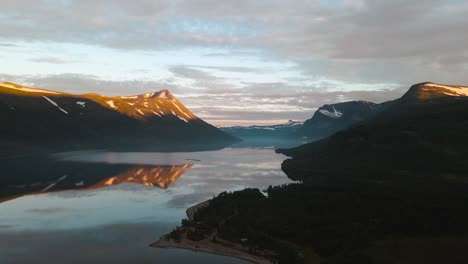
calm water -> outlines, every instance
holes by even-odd
[[[274,153],[273,149],[227,149],[218,151],[183,153],[131,153],[85,152],[62,153],[55,156],[59,160],[95,163],[129,164],[131,168],[88,185],[86,175],[73,180],[78,189],[58,192],[59,183],[45,190],[43,194],[26,195],[0,204],[0,263],[141,263],[245,263],[236,259],[182,250],[149,248],[149,244],[174,228],[185,215],[185,208],[210,198],[224,190],[238,190],[248,187],[266,188],[270,185],[277,185],[290,182],[281,170],[280,166],[285,157]]]

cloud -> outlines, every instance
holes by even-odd
[[[465,30],[468,26],[468,2],[452,0],[448,1],[432,0],[411,1],[399,0],[340,0],[332,1],[310,0],[284,1],[280,0],[262,1],[241,0],[235,1],[200,0],[144,0],[138,1],[112,0],[23,1],[3,0],[1,13],[0,42],[15,45],[23,43],[68,43],[92,45],[126,54],[133,52],[144,52],[150,55],[154,52],[204,50],[198,58],[187,56],[187,62],[169,62],[163,67],[169,74],[152,82],[140,79],[127,81],[109,81],[96,76],[66,74],[16,77],[47,88],[80,92],[96,91],[107,94],[129,94],[136,86],[136,93],[165,88],[173,90],[187,104],[204,116],[239,120],[243,118],[260,119],[260,114],[273,119],[303,119],[323,103],[345,100],[360,99],[375,101],[394,99],[412,84],[425,81],[462,84],[468,83],[468,35]],[[54,64],[74,62],[63,60],[70,54],[65,53],[52,56],[32,58],[30,62]],[[264,64],[260,67],[248,58],[254,58]],[[269,67],[270,61],[284,66]],[[203,58],[218,63],[204,63]],[[106,65],[95,62],[100,68]]]
[[[14,44],[8,43],[0,43],[0,47],[19,47],[19,46]]]
[[[224,66],[212,66],[194,65],[190,65],[190,67],[205,69],[221,71],[228,72],[243,73],[247,73],[251,72],[258,73],[262,72],[262,69],[247,67]]]
[[[213,80],[217,78],[201,70],[195,69],[192,67],[184,65],[174,65],[169,68],[169,72],[170,71],[177,76],[180,77],[197,80]]]
[[[36,58],[32,58],[28,60],[33,62],[40,63],[44,63],[61,64],[66,64],[75,63],[76,61],[71,60],[63,58],[57,57],[38,57]]]

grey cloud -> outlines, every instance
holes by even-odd
[[[169,70],[177,76],[196,80],[213,80],[217,78],[213,76],[204,71],[196,69],[192,67],[183,65],[174,65],[169,68]]]
[[[39,57],[35,58],[32,58],[28,60],[34,62],[39,63],[43,63],[60,64],[66,64],[75,63],[76,61],[71,60],[63,58],[57,57]]]
[[[18,45],[9,43],[0,43],[0,47],[20,47]]]
[[[174,65],[169,67],[169,71],[173,73],[175,79],[183,79],[192,83],[184,88],[187,90],[194,90],[199,92],[203,91],[218,94],[225,93],[229,93],[236,92],[236,86],[231,83],[229,79],[221,77],[216,76],[208,71],[206,69],[211,67],[203,67],[184,65]],[[205,70],[198,69],[200,68],[206,68]]]
[[[387,81],[391,79],[397,83],[407,84],[434,78],[441,82],[467,83],[468,54],[466,29],[468,25],[468,4],[458,1],[424,0],[420,1],[354,0],[333,1],[334,5],[325,5],[323,1],[315,0],[287,2],[278,0],[266,1],[221,1],[211,0],[189,1],[180,0],[138,1],[111,0],[81,1],[73,0],[56,2],[44,1],[22,1],[4,0],[0,11],[2,40],[15,41],[46,41],[84,43],[122,49],[135,49],[156,50],[198,46],[211,47],[220,47],[238,52],[256,50],[261,50],[260,56],[281,61],[292,60],[301,67],[305,75],[321,75],[350,82],[361,81]],[[307,61],[320,61],[317,67],[309,67]]]
[[[262,72],[262,69],[253,68],[247,67],[242,67],[222,66],[212,66],[194,65],[190,65],[191,67],[204,69],[221,71],[228,72],[244,73],[253,72],[258,73]]]
[[[220,52],[208,53],[203,56],[210,57],[243,57],[248,56],[246,57],[253,56],[260,56],[264,53],[258,50],[253,51],[251,50],[238,50],[232,49],[232,50],[225,52]]]
[[[130,90],[137,93],[145,93],[149,91],[154,91],[164,89],[166,89],[166,86],[162,86],[154,82],[136,81],[108,81],[100,79],[96,76],[91,75],[73,74],[43,75],[19,76],[3,74],[0,74],[0,80],[5,81],[10,81],[34,87],[44,88],[78,94],[83,93],[91,93],[95,92],[107,95],[127,95]]]

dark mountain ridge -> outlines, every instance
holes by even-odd
[[[438,178],[462,177],[468,174],[468,141],[464,135],[468,130],[468,97],[463,94],[468,88],[457,86],[455,92],[451,93],[447,92],[446,87],[456,87],[429,83],[423,83],[412,86],[404,96],[396,100],[384,110],[357,125],[322,140],[291,149],[278,151],[294,158],[283,162],[283,169],[290,176],[297,179],[304,179],[321,175],[343,175],[350,174],[354,169],[362,175],[367,175],[372,178],[377,172],[385,171],[386,175],[405,180],[409,179],[407,175],[420,175],[429,178],[433,177]]]
[[[26,145],[37,145],[54,149],[93,148],[126,149],[171,150],[210,149],[225,147],[238,140],[200,119],[191,112],[167,90],[151,93],[129,96],[103,96],[95,94],[76,95],[41,89],[27,87],[11,83],[0,83],[0,122],[7,125],[0,127],[1,140],[22,142]]]

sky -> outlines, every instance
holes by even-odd
[[[459,0],[269,0],[67,0],[0,0],[0,80],[73,93],[95,92],[107,95],[129,95],[168,89],[198,116],[215,125],[222,126],[281,123],[290,120],[306,120],[320,105],[352,100],[384,101],[398,98],[413,84],[428,81],[449,84],[468,85],[468,1]]]

